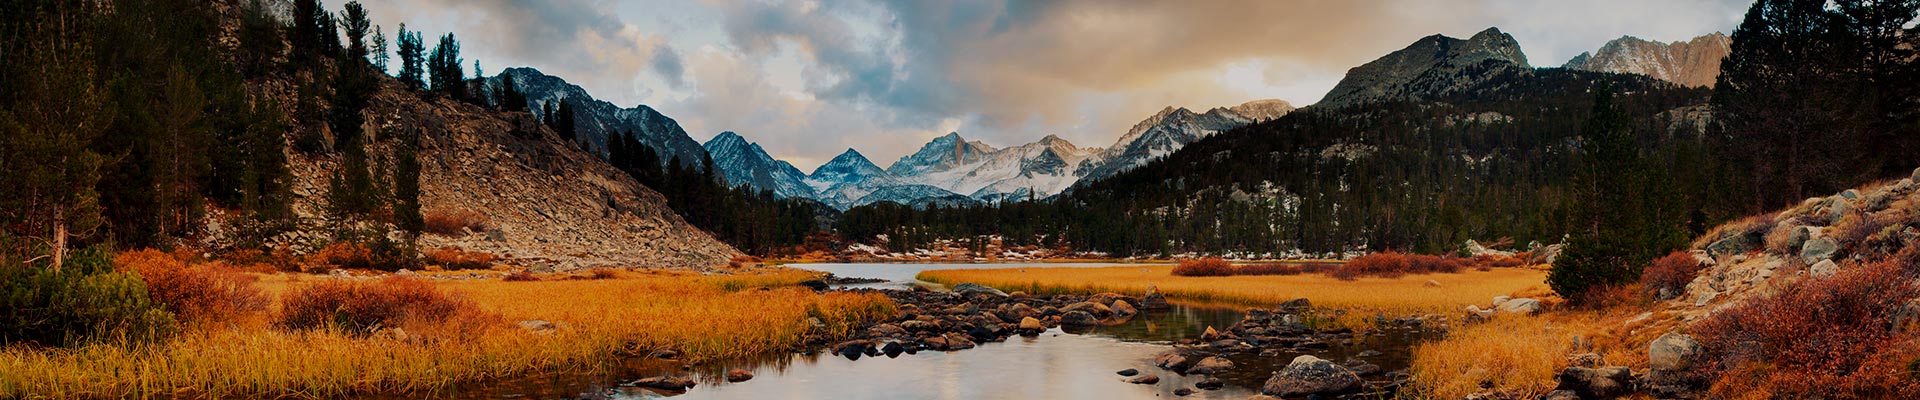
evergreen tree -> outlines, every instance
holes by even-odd
[[[237,33],[240,43],[237,58],[241,71],[250,77],[263,75],[268,72],[285,49],[284,39],[279,21],[272,16],[262,0],[252,0],[242,12],[241,24]]]
[[[367,13],[363,6],[357,1],[351,1],[345,4],[342,14],[342,24],[348,39],[345,53],[350,65],[356,65],[366,61],[369,53],[368,46],[366,42],[367,34],[371,24],[367,17]]]
[[[448,33],[441,38],[428,57],[427,71],[430,76],[431,90],[454,99],[466,99],[465,92],[464,74],[462,70],[463,61],[459,55],[459,44],[452,33]]]
[[[388,50],[388,42],[381,27],[375,25],[373,35],[371,40],[372,52],[370,63],[382,74],[388,73],[388,63],[390,60]]]
[[[1625,284],[1638,279],[1643,268],[1656,257],[1684,245],[1685,238],[1672,196],[1671,182],[1660,177],[1666,173],[1650,168],[1640,153],[1631,119],[1614,97],[1611,87],[1601,86],[1597,92],[1592,114],[1581,132],[1581,155],[1575,180],[1578,209],[1572,226],[1575,231],[1565,251],[1549,272],[1548,284],[1562,296],[1577,302],[1595,288]]]
[[[394,187],[393,213],[398,227],[414,236],[418,235],[424,227],[424,221],[419,200],[421,167],[417,153],[418,139],[417,134],[407,133],[396,148],[396,166],[393,177]]]
[[[402,22],[397,29],[397,53],[401,60],[399,75],[400,80],[414,90],[421,90],[427,87],[423,79],[424,73],[423,64],[425,60],[424,45],[419,31],[407,31],[406,25]]]

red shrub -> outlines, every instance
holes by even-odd
[[[1683,251],[1676,251],[1654,261],[1644,270],[1640,280],[1641,287],[1649,296],[1661,299],[1673,297],[1684,291],[1686,287],[1695,277],[1704,265],[1690,253]]]
[[[377,281],[363,282],[332,280],[297,289],[287,294],[283,299],[281,324],[291,329],[338,329],[349,332],[365,334],[384,328],[413,324],[437,324],[479,312],[471,301],[445,292],[426,282],[404,277],[395,276]],[[420,330],[411,326],[409,330]]]
[[[519,271],[507,275],[502,278],[503,281],[515,282],[530,281],[538,281],[542,280],[530,272],[524,271]]]
[[[593,270],[588,274],[589,279],[597,280],[614,279],[618,277],[617,272],[611,269],[603,268]]]
[[[483,232],[487,230],[490,220],[487,216],[476,212],[465,210],[441,210],[429,212],[423,217],[424,223],[424,230],[429,233],[447,236],[455,236],[464,235],[468,232]]]
[[[1920,390],[1920,378],[1913,372],[1920,361],[1912,332],[1897,332],[1889,322],[1899,318],[1905,304],[1920,293],[1907,274],[1894,262],[1879,262],[1849,267],[1829,279],[1808,278],[1787,286],[1775,297],[1751,300],[1716,314],[1692,328],[1703,346],[1705,378],[1714,379],[1712,394],[1720,398],[1745,397],[1758,393],[1775,398],[1871,399],[1897,398]]]
[[[1215,257],[1210,258],[1190,259],[1181,260],[1177,266],[1171,270],[1174,276],[1229,276],[1234,274],[1234,268],[1230,263],[1223,259]]]
[[[1393,278],[1409,274],[1456,273],[1470,266],[1472,261],[1460,257],[1407,254],[1392,252],[1381,252],[1367,255],[1350,260],[1331,272],[1332,277],[1344,280],[1350,280],[1365,276],[1370,277]]]
[[[124,253],[115,260],[120,270],[137,272],[145,282],[149,297],[177,315],[182,321],[215,321],[227,319],[248,312],[258,312],[266,309],[268,298],[252,283],[258,279],[218,263],[206,263],[191,265],[174,256],[149,249]]]
[[[450,270],[471,269],[485,269],[492,266],[497,257],[489,253],[479,252],[469,252],[454,248],[443,248],[438,250],[427,252],[424,258],[430,264],[438,265]]]

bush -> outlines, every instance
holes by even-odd
[[[424,256],[427,263],[440,266],[450,270],[473,269],[485,269],[491,267],[498,258],[490,253],[478,252],[469,252],[454,248],[443,248],[438,250],[427,252]]]
[[[1393,252],[1381,252],[1367,255],[1350,260],[1333,270],[1329,275],[1342,280],[1351,280],[1363,277],[1395,278],[1409,274],[1456,273],[1468,267],[1472,262],[1467,259],[1458,257],[1408,254]]]
[[[487,230],[490,222],[489,217],[476,212],[465,210],[455,210],[451,211],[435,211],[427,213],[424,217],[424,230],[429,233],[447,236],[455,236],[464,235],[468,232],[483,232]]]
[[[1675,297],[1686,290],[1686,286],[1692,282],[1704,265],[1690,253],[1685,251],[1675,251],[1664,257],[1654,260],[1642,273],[1639,283],[1648,296],[1657,299],[1663,300]]]
[[[1172,274],[1176,276],[1229,276],[1234,274],[1234,268],[1230,263],[1223,259],[1215,257],[1191,259],[1181,260],[1177,266],[1172,269]]]
[[[1877,262],[1847,267],[1829,279],[1803,279],[1784,288],[1774,297],[1750,300],[1712,316],[1692,327],[1704,350],[1703,378],[1714,381],[1710,394],[1722,398],[1743,397],[1855,399],[1898,398],[1920,390],[1913,367],[1920,360],[1911,332],[1898,332],[1888,321],[1896,321],[1906,303],[1920,294],[1909,274],[1895,262]]]
[[[536,281],[542,280],[530,272],[524,271],[517,271],[519,272],[514,272],[507,275],[502,278],[503,281],[513,282]]]
[[[398,327],[410,324],[433,324],[453,320],[465,314],[476,314],[477,310],[471,301],[450,294],[420,280],[396,276],[377,281],[363,282],[332,280],[297,289],[286,295],[283,299],[281,325],[293,329],[335,329],[356,334],[367,334],[389,327]]]
[[[595,269],[588,275],[590,279],[598,280],[613,279],[617,278],[618,274],[614,269],[602,268],[600,269]]]
[[[307,263],[310,267],[331,266],[339,268],[390,271],[395,271],[416,266],[417,262],[411,257],[412,251],[405,243],[389,240],[382,235],[366,244],[352,241],[336,241],[307,256]]]
[[[28,263],[0,256],[0,344],[20,344],[54,346],[72,346],[96,342],[126,342],[152,340],[170,334],[175,330],[174,316],[150,298],[145,283],[135,274],[115,271],[110,253],[97,247],[75,252],[65,264],[56,268],[43,259]],[[1,239],[0,246],[10,245]]]
[[[181,320],[195,322],[224,320],[249,312],[257,312],[266,310],[268,298],[252,283],[257,279],[217,263],[206,263],[191,265],[177,257],[148,249],[124,253],[116,260],[120,270],[137,273],[146,283],[147,293],[152,300],[164,306]]]
[[[1233,274],[1238,275],[1297,275],[1307,272],[1300,264],[1274,263],[1260,263],[1256,264],[1244,265],[1234,269]]]

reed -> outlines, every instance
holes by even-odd
[[[1423,313],[1455,313],[1467,304],[1488,304],[1493,296],[1508,294],[1543,285],[1545,272],[1528,269],[1496,269],[1489,271],[1467,271],[1451,274],[1409,275],[1396,278],[1362,278],[1343,280],[1320,274],[1237,276],[1176,276],[1171,273],[1172,266],[1142,265],[1092,268],[1025,268],[931,270],[920,273],[917,279],[944,284],[970,282],[994,287],[1007,291],[1023,291],[1033,294],[1086,294],[1113,292],[1140,295],[1151,285],[1173,300],[1241,304],[1249,306],[1270,307],[1295,298],[1307,298],[1317,307],[1344,311],[1353,317],[1346,322],[1362,322],[1364,316],[1375,314],[1400,315]]]
[[[220,324],[203,324],[164,341],[145,345],[94,345],[65,349],[10,347],[0,350],[0,398],[143,397],[334,397],[373,393],[433,394],[462,383],[542,372],[600,372],[622,357],[673,346],[692,359],[735,357],[796,349],[809,334],[846,334],[862,321],[892,314],[894,306],[880,294],[818,293],[791,286],[815,275],[791,270],[762,275],[711,276],[677,273],[621,273],[611,279],[588,280],[550,279],[532,282],[507,282],[499,280],[433,281],[433,285],[461,295],[500,320],[481,331],[421,329],[366,335],[329,330],[297,331],[274,326],[267,315],[280,313],[277,300],[270,311]],[[261,278],[261,290],[276,299],[299,287],[326,280],[308,275],[272,275]],[[518,327],[517,321],[542,320],[555,324],[553,331],[535,332]],[[815,332],[809,317],[825,323],[827,332]]]

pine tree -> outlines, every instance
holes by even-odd
[[[252,0],[243,11],[240,28],[237,33],[240,43],[237,57],[241,71],[250,77],[264,75],[269,71],[285,48],[280,22],[271,15],[262,0]]]
[[[465,75],[462,71],[463,60],[459,56],[460,49],[459,44],[452,33],[448,33],[440,38],[439,42],[433,49],[429,56],[427,71],[430,76],[431,90],[454,99],[466,99],[464,79]]]
[[[421,167],[417,154],[418,139],[417,134],[407,133],[395,150],[396,166],[393,177],[394,189],[393,213],[398,227],[414,236],[418,235],[424,227],[424,221],[419,200]]]
[[[388,50],[388,42],[381,27],[375,25],[371,43],[372,49],[371,62],[375,69],[384,74],[388,72],[388,63],[390,60]]]
[[[1575,178],[1576,204],[1581,205],[1571,226],[1575,230],[1567,248],[1549,272],[1548,283],[1561,296],[1577,302],[1584,300],[1584,295],[1595,288],[1625,284],[1638,279],[1643,268],[1655,258],[1684,244],[1684,236],[1671,185],[1664,172],[1651,169],[1640,153],[1631,119],[1615,98],[1611,87],[1604,85],[1597,90],[1592,114],[1581,132],[1581,154]]]
[[[347,59],[353,66],[366,61],[369,52],[366,40],[371,24],[367,17],[367,13],[363,6],[357,1],[350,1],[344,5],[342,16],[342,24],[348,40],[345,53]]]
[[[9,236],[45,238],[54,269],[63,264],[70,238],[89,235],[100,223],[101,212],[95,187],[104,159],[87,146],[102,134],[109,120],[105,93],[99,88],[93,62],[93,44],[88,40],[99,11],[92,2],[76,1],[7,7],[10,15],[0,22],[0,57],[9,61],[0,64],[0,161],[0,174],[9,181],[0,187],[0,226]]]
[[[426,84],[423,79],[424,73],[423,64],[425,60],[424,53],[424,45],[419,31],[407,31],[406,25],[402,22],[397,29],[397,53],[401,60],[399,75],[400,80],[414,90],[421,90],[426,88]]]

